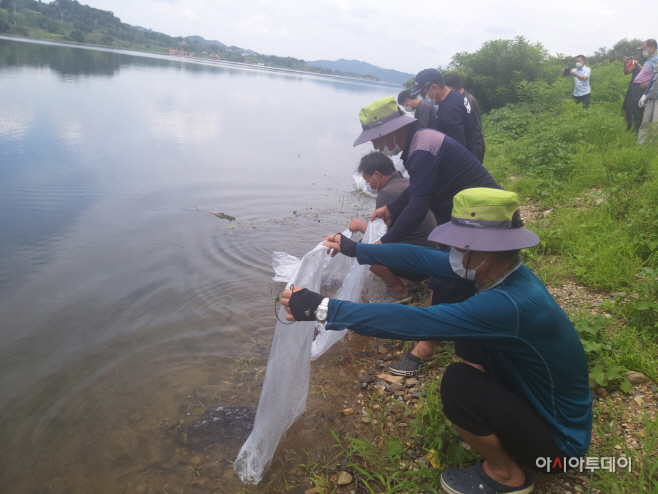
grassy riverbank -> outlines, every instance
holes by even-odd
[[[597,68],[591,108],[587,112],[567,99],[572,82],[559,80],[554,84],[521,85],[524,103],[506,106],[483,117],[487,147],[485,166],[506,189],[519,192],[527,225],[543,239],[539,247],[524,252],[525,262],[536,272],[574,322],[590,359],[591,385],[595,396],[593,441],[587,457],[629,457],[633,468],[611,472],[603,469],[550,476],[538,475],[536,492],[551,493],[578,492],[593,493],[658,492],[658,427],[656,423],[658,364],[658,144],[637,146],[635,133],[627,132],[620,108],[627,80],[621,77],[621,63],[607,63]],[[460,446],[457,436],[442,412],[438,392],[443,368],[453,360],[452,346],[447,344],[428,374],[395,392],[371,382],[364,391],[363,408],[355,411],[355,434],[336,435],[336,448],[328,458],[305,466],[317,492],[401,492],[409,493],[440,492],[440,473],[446,468],[470,463],[476,455]],[[351,473],[354,482],[344,487],[337,486],[337,469]],[[632,370],[648,376],[649,382],[631,384],[626,374]],[[401,342],[387,342],[387,350],[392,355],[403,350]]]

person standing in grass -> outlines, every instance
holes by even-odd
[[[623,60],[625,64],[623,70],[624,76],[631,75],[631,76],[622,106],[622,110],[624,113],[624,119],[627,125],[627,130],[631,130],[633,127],[633,112],[635,109],[631,108],[631,97],[634,78],[638,75],[642,68],[642,64],[637,60],[625,56]]]
[[[637,134],[643,121],[644,112],[644,108],[638,104],[653,76],[654,69],[658,63],[658,56],[655,39],[649,39],[644,41],[641,47],[644,62],[640,71],[633,79],[631,93],[628,104],[628,107],[632,117],[632,127]]]
[[[652,79],[648,83],[638,103],[638,107],[644,107],[643,120],[638,133],[638,143],[641,144],[645,143],[650,132],[651,125],[655,126],[658,122],[658,84],[655,83],[658,78],[658,61],[654,66],[654,71]],[[658,58],[658,53],[656,53],[656,40],[647,40],[646,44],[647,48],[652,48],[654,52],[653,58]]]
[[[573,99],[576,104],[582,103],[583,109],[587,110],[590,102],[590,79],[591,69],[585,65],[585,56],[579,54],[576,59],[576,68],[570,71],[570,75],[574,77],[575,85],[573,95]]]
[[[283,291],[282,300],[289,321],[321,321],[330,330],[350,329],[361,335],[388,339],[455,341],[455,354],[464,361],[449,364],[441,380],[441,397],[444,413],[459,434],[482,458],[472,467],[442,472],[442,488],[450,494],[528,494],[534,490],[532,471],[558,458],[561,465],[573,458],[580,461],[590,446],[593,416],[587,356],[573,324],[542,283],[522,261],[518,250],[537,246],[539,237],[524,227],[520,218],[517,194],[495,189],[475,188],[462,191],[454,196],[451,221],[436,228],[428,239],[451,246],[450,253],[404,244],[382,245],[358,244],[339,234],[326,236],[325,247],[356,259],[360,264],[375,264],[471,281],[478,294],[461,303],[436,305],[424,308],[389,304],[362,304],[329,299],[301,287]]]

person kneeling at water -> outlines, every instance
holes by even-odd
[[[374,151],[361,158],[358,170],[368,185],[372,193],[376,195],[376,208],[382,207],[394,200],[409,187],[409,180],[405,178],[396,170],[392,160],[381,152]],[[382,301],[404,303],[410,300],[408,288],[413,281],[421,281],[428,278],[427,275],[409,272],[393,271],[386,267],[374,265],[370,267],[370,271],[383,280],[387,285],[387,298]],[[403,243],[437,248],[438,244],[428,240],[428,236],[437,225],[436,220],[432,212],[428,211],[419,226],[400,241]],[[365,234],[367,223],[361,219],[353,218],[350,222],[349,229],[353,232],[359,231]],[[391,220],[389,226],[390,228],[395,221]]]
[[[563,461],[584,456],[589,447],[592,424],[592,396],[589,388],[587,358],[573,325],[539,279],[521,261],[518,250],[538,245],[540,238],[522,226],[518,210],[518,198],[515,193],[492,189],[476,188],[463,191],[454,196],[451,222],[436,227],[429,239],[451,246],[450,254],[428,248],[402,244],[358,244],[337,234],[328,236],[324,246],[357,259],[359,263],[385,265],[394,268],[469,279],[477,289],[477,294],[461,303],[435,305],[424,308],[390,304],[360,304],[324,298],[319,294],[298,287],[284,292],[282,302],[287,311],[287,320],[319,320],[332,330],[348,328],[361,335],[402,340],[455,340],[456,354],[465,362],[452,363],[446,370],[441,385],[442,410],[460,435],[482,458],[471,468],[444,471],[441,478],[442,487],[451,494],[531,493],[534,485],[531,473],[522,468],[537,469],[538,458]]]

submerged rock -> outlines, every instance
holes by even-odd
[[[229,406],[218,406],[206,410],[197,421],[187,428],[187,445],[194,449],[204,449],[208,446],[218,443],[228,444],[237,448],[244,442],[253,428],[255,416],[255,409],[251,407]]]

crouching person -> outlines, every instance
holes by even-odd
[[[518,250],[538,245],[540,238],[522,226],[518,210],[518,199],[515,193],[492,189],[477,188],[463,190],[454,197],[451,221],[437,227],[428,238],[451,247],[450,254],[425,247],[401,244],[366,245],[356,243],[339,235],[327,236],[326,246],[347,256],[356,257],[359,263],[382,265],[397,269],[471,280],[478,293],[461,303],[436,305],[424,308],[390,304],[362,304],[328,299],[302,288],[284,291],[282,302],[288,311],[287,320],[319,320],[332,330],[350,329],[364,336],[408,340],[451,340],[456,342],[456,353],[465,361],[449,365],[442,380],[441,391],[444,412],[460,435],[482,458],[471,468],[444,471],[441,480],[443,489],[452,494],[485,493],[527,494],[533,491],[533,477],[527,469],[537,469],[537,458],[580,458],[588,451],[592,426],[592,398],[588,382],[588,370],[585,352],[572,324],[542,283],[522,262]]]
[[[401,173],[397,171],[391,159],[381,152],[374,151],[361,158],[358,171],[369,186],[370,190],[376,197],[376,208],[380,208],[394,200],[408,188],[409,180],[403,177]],[[422,281],[428,278],[426,274],[418,273],[391,271],[388,267],[372,265],[369,270],[374,274],[382,279],[387,285],[386,298],[381,302],[388,302],[405,303],[411,300],[408,289],[412,282]],[[437,225],[434,215],[431,211],[427,211],[424,218],[418,227],[401,240],[402,243],[438,248],[438,244],[428,240],[428,236]],[[367,226],[366,222],[357,218],[351,218],[349,229],[353,232],[359,231],[365,234]],[[389,222],[389,228],[396,222],[392,218]]]

